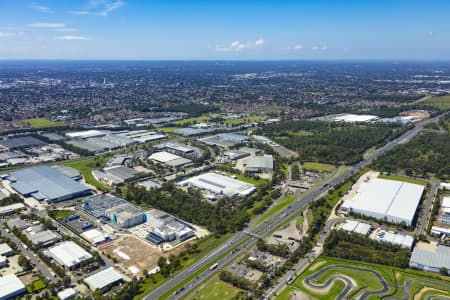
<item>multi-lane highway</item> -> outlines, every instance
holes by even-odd
[[[179,273],[173,278],[160,286],[145,296],[144,300],[158,299],[168,291],[184,282],[186,283],[166,299],[175,299],[179,298],[219,269],[222,266],[228,263],[238,256],[242,249],[249,248],[255,244],[256,240],[252,235],[265,236],[275,228],[283,224],[285,220],[300,212],[310,203],[326,194],[330,188],[339,185],[349,178],[356,172],[372,163],[377,158],[381,155],[392,149],[399,144],[403,144],[409,141],[423,129],[425,125],[437,121],[443,114],[415,125],[414,127],[392,141],[377,149],[366,159],[347,169],[342,173],[323,183],[307,194],[301,197],[294,203],[278,213],[269,218],[262,223],[253,225],[245,229],[246,232],[238,232],[225,243],[201,259],[191,266]],[[213,264],[217,262],[219,267],[212,270],[205,267]],[[198,276],[190,280],[191,274],[200,272]],[[242,244],[236,249],[237,244]]]

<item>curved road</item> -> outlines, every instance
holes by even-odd
[[[388,283],[385,280],[379,273],[373,270],[361,267],[342,265],[331,265],[321,269],[317,272],[310,276],[305,278],[304,282],[305,286],[315,289],[324,290],[330,289],[335,280],[340,280],[344,282],[346,286],[345,287],[338,296],[337,299],[345,299],[354,288],[352,281],[345,276],[339,275],[334,275],[329,278],[326,283],[321,285],[317,285],[310,282],[320,277],[324,273],[331,269],[338,268],[343,268],[360,271],[368,272],[372,274],[377,277],[383,287],[379,290],[375,291],[362,290],[365,292],[358,298],[363,300],[372,295],[381,295],[387,292],[389,289]]]
[[[181,283],[187,281],[180,289],[166,299],[177,299],[189,290],[204,280],[222,266],[235,259],[242,249],[252,247],[256,242],[256,238],[252,237],[248,234],[263,236],[268,234],[275,228],[279,226],[288,218],[298,213],[313,201],[326,194],[330,188],[338,185],[344,182],[356,172],[372,163],[376,158],[400,144],[406,143],[423,130],[424,126],[430,123],[438,121],[445,113],[438,116],[420,123],[400,136],[374,151],[371,156],[366,159],[347,169],[341,174],[329,180],[307,194],[301,197],[295,202],[262,223],[250,226],[245,229],[248,233],[242,232],[238,232],[225,243],[189,267],[179,273],[172,279],[164,283],[143,297],[144,300],[151,300],[158,299],[168,291],[179,285]],[[220,267],[213,270],[206,268],[216,262]],[[192,273],[201,272],[195,279],[189,280],[192,274]],[[236,251],[232,251],[235,245],[242,243]]]

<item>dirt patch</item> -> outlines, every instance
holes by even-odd
[[[164,253],[158,248],[153,246],[148,243],[130,235],[119,236],[117,240],[101,250],[104,255],[112,258],[125,273],[129,275],[138,277],[142,276],[144,270],[149,271],[156,267],[159,257],[162,256],[168,257],[171,253],[175,255],[184,250],[185,246],[181,246],[168,253]]]
[[[401,279],[401,273],[397,272],[395,274],[395,278],[397,281]]]
[[[313,299],[308,295],[301,291],[296,290],[298,291],[293,291],[290,296],[291,296],[290,299],[293,300],[308,300]]]
[[[446,293],[446,291],[433,288],[429,287],[424,287],[415,295],[414,296],[414,300],[420,300],[425,293],[430,291],[434,291],[439,292]]]
[[[313,265],[309,268],[310,271],[314,271],[316,270],[326,263],[326,261],[321,261],[319,262],[318,262]]]

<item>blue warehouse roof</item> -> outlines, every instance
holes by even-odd
[[[91,189],[73,180],[57,170],[47,166],[39,166],[22,170],[21,170],[10,173],[10,176],[17,180],[11,185],[16,191],[24,196],[37,196],[41,201],[44,195],[49,201],[54,202],[62,201],[89,194]]]

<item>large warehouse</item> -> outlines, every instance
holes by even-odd
[[[18,277],[14,274],[8,274],[10,275],[5,275],[0,277],[0,300],[2,300],[13,299],[13,298],[23,294],[26,292],[25,286]]]
[[[88,195],[92,192],[89,188],[79,183],[68,177],[56,169],[46,166],[40,166],[11,172],[7,178],[7,179],[11,181],[11,187],[17,192],[24,197],[32,197],[40,201],[45,200],[52,202],[58,202],[82,196]]]
[[[366,182],[362,182],[355,196],[342,204],[341,210],[346,211],[351,211],[355,213],[379,219],[385,219],[390,222],[397,223],[404,223],[408,225],[412,225],[416,211],[421,199],[424,190],[424,186],[405,182],[374,178]]]
[[[179,156],[165,151],[160,151],[162,152],[157,152],[152,154],[149,158],[149,159],[165,165],[169,167],[175,168],[188,165],[192,163],[192,161],[188,159]]]
[[[431,245],[427,245],[426,247],[422,247],[419,245],[415,247],[410,259],[410,267],[420,269],[426,271],[439,273],[441,268],[446,268],[449,275],[450,265],[450,247],[439,245],[434,247]]]
[[[66,241],[53,247],[48,250],[48,255],[52,258],[59,264],[69,269],[72,269],[79,266],[81,262],[91,258],[93,256],[78,245],[72,241]]]
[[[124,279],[122,275],[112,267],[103,270],[90,276],[85,278],[84,281],[89,287],[93,291],[100,290],[104,291],[108,290],[112,286],[124,281]]]
[[[255,191],[256,187],[253,185],[227,176],[212,172],[208,172],[179,182],[180,185],[185,186],[190,186],[205,190],[219,196],[233,197],[238,196],[245,196],[249,195]]]

